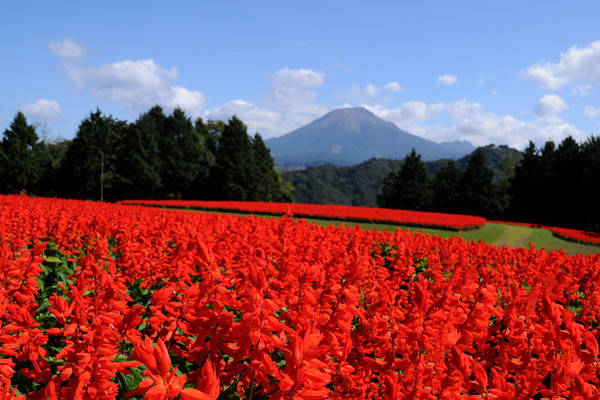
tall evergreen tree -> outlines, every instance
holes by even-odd
[[[570,135],[561,142],[556,151],[555,164],[555,180],[551,185],[554,189],[554,194],[551,198],[552,208],[552,220],[555,225],[566,227],[574,227],[581,226],[583,217],[581,203],[581,199],[585,197],[587,191],[583,184],[583,177],[582,173],[583,167],[581,150],[579,145]]]
[[[544,145],[540,152],[540,171],[538,187],[537,201],[535,204],[537,208],[536,219],[539,223],[549,225],[553,217],[552,197],[555,193],[555,189],[552,185],[555,183],[557,175],[556,164],[556,147],[554,142],[549,139]]]
[[[162,163],[161,179],[163,196],[167,198],[187,198],[196,190],[193,186],[199,175],[207,177],[209,172],[207,160],[207,148],[202,138],[195,129],[192,122],[180,108],[176,108],[170,116],[166,118],[160,138],[160,143]]]
[[[152,124],[145,120],[147,114],[143,114],[136,122],[127,126],[121,134],[121,139],[115,149],[117,156],[117,166],[120,178],[115,187],[118,198],[144,199],[157,197],[161,185],[160,172],[160,153],[158,149],[158,131],[152,129]]]
[[[582,146],[581,156],[583,168],[580,172],[581,180],[582,193],[576,200],[578,203],[576,207],[580,210],[581,216],[581,224],[580,228],[596,232],[600,232],[600,207],[598,207],[598,199],[595,191],[600,185],[600,138],[597,136],[592,136],[585,141]]]
[[[47,161],[44,164],[43,174],[38,185],[38,191],[41,195],[51,197],[57,197],[63,195],[61,191],[62,183],[70,177],[66,176],[61,176],[61,166],[65,159],[67,150],[71,144],[71,140],[60,139],[49,142],[42,142],[48,157]]]
[[[433,179],[433,196],[434,210],[439,212],[454,213],[458,212],[460,210],[461,200],[459,193],[460,184],[462,176],[462,171],[458,165],[454,160],[450,160],[445,164],[443,165],[435,175]]]
[[[415,210],[429,210],[432,205],[432,193],[430,177],[424,163],[414,149],[406,156],[400,170],[387,176],[384,180],[381,194],[378,198],[378,202],[381,207],[406,209]]]
[[[255,197],[255,177],[256,165],[254,161],[252,145],[250,138],[247,133],[247,126],[240,120],[234,116],[229,121],[224,128],[219,140],[216,161],[212,176],[216,199],[241,200],[253,200]]]
[[[496,189],[493,182],[493,172],[485,164],[485,156],[481,150],[477,150],[471,155],[466,169],[461,179],[459,191],[461,199],[462,208],[462,212],[466,214],[485,216],[492,216],[497,215],[500,211],[500,206],[497,202],[496,194]]]
[[[218,121],[208,120],[206,124],[202,124],[202,128],[206,133],[207,139],[206,141],[208,149],[213,155],[216,159],[217,150],[219,141],[222,134],[225,128],[226,123],[222,121]],[[198,121],[197,123],[197,130],[199,130]]]
[[[261,201],[266,201],[287,202],[291,201],[291,196],[289,192],[286,192],[283,186],[280,174],[276,171],[274,161],[269,150],[266,146],[261,136],[257,132],[252,142],[253,150],[253,154],[256,170],[255,169],[256,177],[253,199]]]
[[[3,134],[3,138],[0,144],[0,192],[5,193],[17,193],[23,190],[30,192],[36,192],[45,168],[49,162],[49,157],[44,145],[40,142],[34,126],[28,124],[23,113],[18,112],[12,122],[9,129],[6,129]]]
[[[192,184],[191,188],[187,193],[187,197],[195,199],[210,199],[212,195],[213,190],[211,186],[211,178],[210,174],[214,167],[216,160],[216,148],[218,140],[218,136],[212,134],[210,124],[205,124],[199,117],[194,124],[194,128],[199,138],[202,152],[202,156],[197,159],[201,166],[200,172],[196,177]]]
[[[116,149],[127,123],[123,121],[119,121],[110,116],[103,115],[101,111],[98,109],[80,123],[77,134],[67,151],[62,168],[62,175],[68,177],[62,192],[64,197],[86,199],[100,199],[101,178],[103,183],[104,193],[104,198],[108,200],[117,200],[119,195],[115,191],[121,179],[119,175]],[[104,173],[101,177],[101,162],[103,158],[104,164]]]
[[[539,155],[534,143],[530,140],[528,145],[525,149],[521,161],[516,166],[514,175],[510,181],[510,204],[512,216],[515,220],[530,221],[537,221],[537,204],[540,191],[541,169],[541,163]]]

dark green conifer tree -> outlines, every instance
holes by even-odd
[[[62,192],[64,197],[73,198],[99,200],[101,193],[101,180],[103,184],[104,200],[114,200],[118,199],[117,187],[122,179],[119,174],[116,149],[123,132],[127,127],[127,122],[117,120],[110,116],[103,115],[101,111],[98,109],[81,122],[76,135],[67,151],[61,174],[65,178]],[[101,178],[101,169],[102,159],[104,173]]]
[[[253,155],[252,143],[247,133],[247,126],[234,115],[225,126],[220,136],[218,145],[215,165],[212,176],[214,194],[216,199],[246,201],[255,199],[255,186],[256,166]]]
[[[192,122],[180,108],[176,108],[170,116],[166,118],[159,141],[162,161],[162,169],[161,176],[163,198],[190,198],[195,191],[194,182],[201,176],[208,176],[209,170],[207,159],[207,149],[204,140],[196,130]]]
[[[484,216],[490,216],[497,215],[500,211],[500,207],[495,198],[496,192],[493,181],[493,172],[485,164],[485,156],[481,150],[477,150],[471,155],[466,169],[461,179],[459,191],[461,202],[461,211],[465,214]]]
[[[261,201],[287,202],[291,201],[291,194],[285,190],[282,181],[280,174],[276,171],[274,161],[268,148],[260,135],[256,133],[252,142],[253,148],[253,155],[256,169],[255,190],[253,195],[254,199]]]
[[[432,185],[433,189],[433,196],[434,210],[440,212],[451,213],[455,213],[460,210],[461,202],[461,198],[459,192],[460,184],[462,176],[462,171],[458,165],[454,160],[450,160],[442,166],[434,176]]]
[[[49,156],[44,145],[39,139],[34,126],[28,124],[26,118],[23,113],[18,112],[12,122],[9,128],[4,131],[2,140],[0,143],[0,193],[17,193],[24,190],[30,193],[34,193],[38,190],[38,186],[45,169],[49,163]]]
[[[404,160],[401,169],[388,175],[384,180],[381,194],[378,198],[378,204],[382,207],[415,210],[430,210],[432,206],[432,193],[430,177],[424,163],[414,149],[408,154]]]

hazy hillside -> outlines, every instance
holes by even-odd
[[[379,190],[381,180],[392,171],[400,168],[403,160],[393,159],[377,159],[373,158],[354,166],[346,167],[341,167],[330,165],[311,167],[301,170],[283,172],[283,178],[294,186],[293,196],[295,202],[302,203],[331,204],[341,204],[367,206],[376,206],[376,197]],[[493,171],[496,181],[505,178],[512,173],[516,164],[520,161],[522,154],[517,150],[504,146],[489,145],[481,148],[486,157],[486,165]],[[429,173],[434,174],[448,159],[426,162]],[[457,160],[458,165],[463,169],[467,166],[469,155]]]

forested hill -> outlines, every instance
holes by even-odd
[[[300,203],[333,204],[340,204],[366,206],[377,206],[376,197],[381,188],[381,180],[394,170],[400,169],[403,160],[381,159],[374,158],[354,166],[346,167],[338,167],[330,165],[311,167],[301,170],[283,172],[283,179],[292,184],[294,201]],[[485,156],[486,166],[494,172],[494,179],[498,181],[504,179],[511,174],[523,155],[520,151],[504,146],[489,145],[481,148]],[[447,160],[438,160],[425,163],[430,174],[435,174]],[[462,169],[466,168],[470,154],[459,159],[457,163]]]

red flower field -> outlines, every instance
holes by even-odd
[[[179,200],[126,200],[119,203],[124,204],[131,204],[161,206],[166,207],[193,208],[210,210],[231,211],[279,215],[292,214],[297,217],[316,217],[345,220],[377,222],[382,223],[388,222],[397,224],[427,227],[438,227],[446,229],[458,230],[471,229],[482,226],[486,222],[485,218],[473,216],[391,209],[337,205],[331,205],[288,203],[253,202],[235,201],[201,201]]]
[[[316,226],[287,218],[267,219],[21,196],[0,196],[0,398],[55,399],[215,399],[222,394],[224,398],[321,399],[409,399],[462,398],[515,399],[546,398],[599,399],[599,363],[600,257],[499,247],[401,231],[393,233]]]

